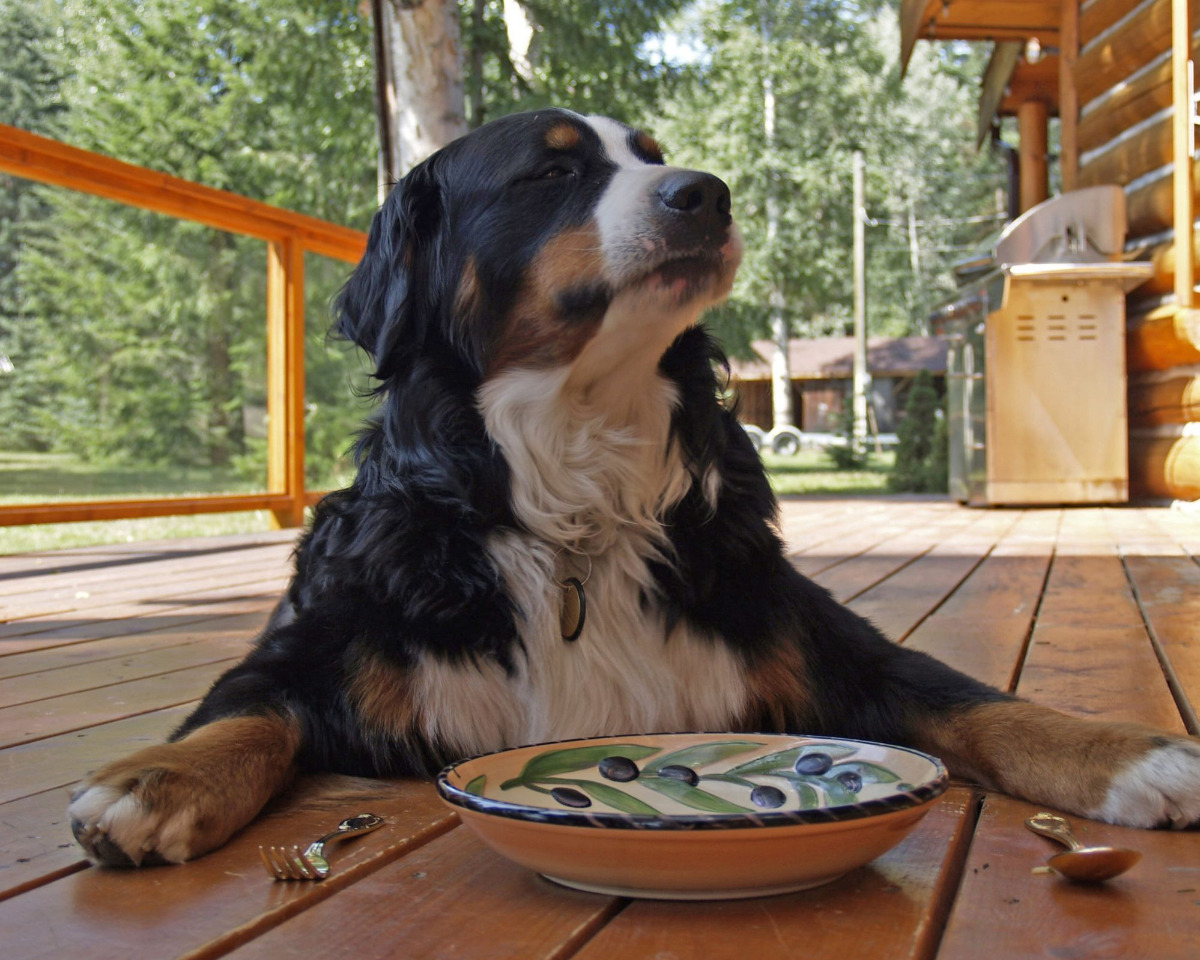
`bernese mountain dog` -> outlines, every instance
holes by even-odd
[[[357,444],[357,479],[322,500],[296,552],[294,577],[251,654],[221,677],[170,740],[95,771],[75,790],[69,813],[76,838],[95,862],[123,865],[186,861],[222,845],[300,772],[429,777],[451,760],[528,743],[654,731],[782,731],[907,744],[943,758],[952,773],[1039,804],[1124,825],[1181,827],[1200,821],[1200,741],[1133,725],[1079,720],[989,687],[890,640],[799,573],[787,559],[776,523],[777,506],[757,454],[722,396],[724,357],[698,319],[729,292],[743,251],[726,184],[711,174],[667,166],[654,138],[611,119],[550,109],[499,118],[437,152],[403,178],[374,218],[365,255],[336,301],[337,329],[373,358],[380,406]]]

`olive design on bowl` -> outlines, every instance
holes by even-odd
[[[630,782],[636,780],[640,774],[638,766],[631,759],[621,756],[610,756],[601,761],[598,768],[601,775],[609,780],[617,782]]]
[[[836,775],[835,779],[840,783],[849,791],[856,794],[862,790],[863,784],[863,778],[859,773],[852,771],[845,771]]]
[[[804,754],[796,760],[794,768],[797,774],[808,776],[820,776],[828,772],[833,767],[833,758],[826,753],[814,752]]]
[[[577,808],[583,808],[591,806],[591,800],[582,792],[569,787],[556,787],[550,790],[551,796],[559,803],[565,806]]]
[[[661,767],[657,772],[659,777],[680,781],[692,786],[696,786],[699,782],[699,777],[695,771],[689,767],[678,764],[672,764]]]
[[[752,803],[761,808],[772,809],[783,806],[786,801],[786,796],[782,790],[770,785],[761,785],[756,787],[751,791],[750,798]]]

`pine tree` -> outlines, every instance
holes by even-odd
[[[30,230],[48,215],[48,208],[35,184],[21,178],[0,174],[0,438],[0,447],[7,450],[44,450],[47,441],[41,421],[48,412],[48,393],[33,374],[33,360],[39,353],[37,331],[28,312],[20,274],[23,251]],[[60,91],[64,78],[64,65],[56,45],[57,7],[51,0],[29,0],[19,3],[0,3],[0,123],[51,136],[59,130],[64,109]]]
[[[911,386],[905,408],[904,416],[897,428],[898,442],[894,467],[888,478],[889,488],[895,491],[926,492],[931,490],[931,459],[933,455],[938,405],[937,394],[929,370],[921,370]]]

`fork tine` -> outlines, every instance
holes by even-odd
[[[277,880],[286,878],[286,873],[281,870],[274,856],[274,848],[267,848],[260,845],[258,849],[262,861],[265,868],[270,875]]]
[[[299,847],[295,845],[288,855],[289,864],[293,867],[297,879],[311,880],[316,878],[316,875],[308,862],[304,857]]]

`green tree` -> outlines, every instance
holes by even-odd
[[[505,21],[505,4],[499,0],[460,0],[460,14],[467,51],[465,82],[472,126],[511,112],[549,106],[563,106],[584,114],[597,113],[642,126],[657,101],[670,94],[674,68],[647,48],[647,41],[660,34],[669,18],[685,7],[687,0],[531,0],[509,5],[510,22]],[[530,33],[528,48],[517,49],[509,32],[512,16],[524,21]]]
[[[889,488],[895,491],[930,492],[937,490],[934,464],[939,404],[932,377],[928,370],[921,370],[910,388],[904,414],[897,428],[898,442],[894,467],[888,478]]]
[[[33,225],[47,217],[49,209],[30,181],[0,173],[0,426],[8,450],[44,449],[47,443],[36,414],[46,406],[46,394],[29,374],[37,352],[37,340],[18,278],[26,236]],[[60,90],[64,79],[56,39],[58,12],[53,0],[30,0],[20,3],[0,2],[0,122],[52,137],[59,131],[64,108]]]
[[[731,350],[742,354],[752,338],[768,335],[772,299],[784,313],[792,335],[813,336],[848,334],[851,315],[851,155],[856,148],[866,152],[867,206],[874,223],[868,231],[868,326],[872,333],[896,335],[922,331],[929,305],[952,286],[949,265],[994,228],[995,190],[1003,182],[995,158],[974,152],[974,94],[966,80],[977,60],[965,45],[919,45],[903,83],[899,71],[895,4],[846,0],[764,0],[758,3],[702,0],[675,25],[695,55],[660,108],[657,127],[672,162],[712,170],[729,182],[747,250],[732,299],[708,318]],[[764,130],[765,89],[775,100],[773,137]],[[777,208],[773,231],[769,222],[772,205]]]
[[[71,75],[62,88],[70,108],[63,118],[63,137],[82,147],[333,220],[365,228],[375,203],[370,29],[353,2],[319,0],[261,3],[214,0],[143,6],[63,0],[65,59]],[[49,215],[32,231],[20,277],[41,343],[38,372],[44,382],[55,380],[56,419],[52,436],[57,447],[97,459],[222,465],[246,455],[243,411],[264,395],[264,244],[80,195],[38,188]],[[314,363],[307,383],[310,406],[325,413],[338,402],[353,406],[346,364]],[[314,264],[311,288],[323,291],[323,300],[310,299],[310,356],[326,350],[328,275],[345,276],[345,264]],[[314,463],[341,452],[313,448]]]

